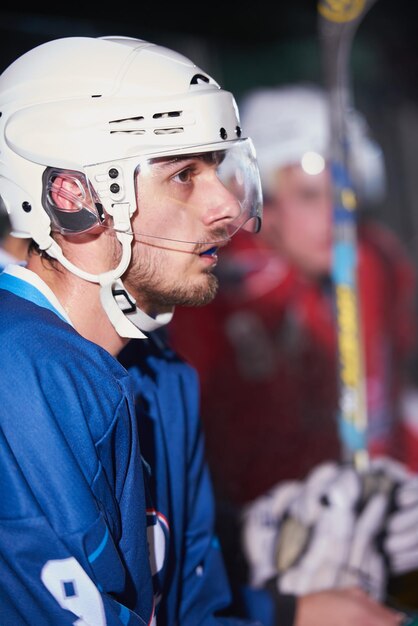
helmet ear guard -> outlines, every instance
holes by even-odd
[[[97,197],[92,186],[88,184],[86,177],[82,172],[47,167],[43,174],[43,180],[42,205],[51,219],[52,229],[66,235],[75,235],[85,233],[90,231],[104,222],[105,216],[103,208]]]

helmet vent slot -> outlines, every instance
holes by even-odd
[[[173,134],[180,133],[184,132],[184,128],[180,127],[171,127],[173,128],[158,129],[154,129],[154,134],[157,135]]]
[[[170,118],[179,117],[182,115],[182,111],[170,111],[166,112],[156,113],[153,115],[153,119]]]
[[[145,117],[141,116],[136,116],[134,117],[124,118],[113,120],[112,120],[108,123],[113,124],[119,124],[127,122],[132,122],[143,121]]]
[[[161,112],[153,114],[153,119],[158,120],[166,120],[169,118],[179,118],[183,116],[183,111],[176,110],[178,111],[169,111]],[[173,127],[159,128],[154,128],[153,132],[156,135],[161,135],[181,133],[184,132],[184,128],[179,126],[171,126]]]
[[[110,129],[111,127],[110,133],[120,133],[145,134],[146,131],[143,126],[144,118],[143,116],[134,116],[136,117],[123,118],[109,121]]]
[[[192,78],[190,82],[191,85],[195,84],[208,83],[210,82],[210,78],[202,74],[195,74]]]
[[[136,117],[123,118],[109,121],[110,130],[110,134],[119,133],[143,135],[150,130],[149,126],[145,122],[144,116],[134,116]],[[153,118],[157,123],[167,121],[170,119],[182,117],[184,111],[178,110],[176,111],[166,111],[153,114]],[[152,131],[155,135],[159,135],[180,133],[184,133],[184,127],[178,126],[168,126],[170,127],[153,128]]]
[[[135,130],[131,129],[122,129],[118,130],[112,130],[111,129],[110,134],[123,134],[123,133],[127,134],[131,134],[144,135],[146,131],[143,129],[139,129]]]

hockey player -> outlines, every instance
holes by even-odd
[[[174,346],[198,368],[202,385],[202,408],[208,455],[218,500],[219,527],[233,577],[239,592],[247,581],[242,569],[247,568],[250,587],[272,591],[279,608],[276,623],[296,626],[382,624],[385,618],[376,609],[373,616],[342,589],[352,584],[366,589],[375,600],[385,600],[388,562],[393,574],[413,570],[418,565],[416,536],[418,484],[403,465],[387,457],[402,458],[398,424],[400,399],[408,357],[415,348],[415,274],[411,262],[394,235],[375,222],[366,222],[360,227],[359,276],[365,349],[369,418],[369,446],[372,457],[384,457],[379,472],[404,485],[403,495],[411,501],[385,526],[385,498],[377,493],[360,512],[362,480],[351,467],[340,466],[341,450],[336,421],[338,402],[337,346],[330,275],[332,252],[332,199],[327,161],[328,139],[328,113],[325,95],[314,85],[257,91],[242,103],[243,126],[254,139],[263,184],[264,206],[263,228],[258,238],[237,234],[217,267],[221,288],[214,302],[200,311],[181,306],[168,329]],[[355,168],[357,189],[362,205],[377,201],[383,191],[384,173],[381,151],[368,135],[364,120],[354,112],[350,123],[351,153]],[[262,606],[247,588],[245,598],[251,612],[262,616]],[[297,519],[296,529],[290,536],[284,521],[290,517]],[[384,535],[384,552],[375,546]],[[335,504],[324,509],[323,502]]]
[[[244,623],[239,619],[218,616],[231,600],[221,554],[213,530],[213,500],[199,427],[196,373],[170,350],[146,335],[170,321],[175,304],[204,304],[215,296],[217,281],[213,274],[218,252],[241,226],[257,232],[261,218],[260,182],[250,140],[242,136],[235,101],[212,78],[185,57],[163,47],[128,37],[70,37],[47,42],[29,51],[9,66],[0,77],[0,196],[10,218],[13,236],[32,239],[26,266],[9,265],[0,276],[1,391],[0,618],[1,626],[91,625],[209,626]]]

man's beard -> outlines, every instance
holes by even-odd
[[[164,278],[158,258],[151,254],[141,254],[141,260],[136,259],[134,250],[130,269],[128,275],[122,278],[127,289],[136,299],[151,303],[156,310],[165,311],[177,305],[201,307],[212,301],[218,291],[218,278],[209,271],[201,274],[200,281],[193,282],[189,280],[170,285]]]
[[[218,289],[218,278],[209,272],[206,276],[206,285],[187,285],[167,287],[168,286],[160,286],[153,288],[152,284],[147,283],[137,286],[138,292],[157,308],[163,310],[177,305],[182,306],[198,307],[206,305],[214,299]]]

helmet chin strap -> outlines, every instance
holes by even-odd
[[[114,279],[113,272],[109,272],[109,277],[105,274],[100,275],[101,284],[100,297],[102,305],[112,324],[120,336],[132,338],[148,338],[142,331],[149,332],[161,327],[169,323],[173,316],[173,312],[166,313],[157,315],[154,319],[136,306],[135,299],[128,293],[120,279]]]
[[[116,235],[122,246],[122,254],[118,266],[114,269],[101,274],[93,274],[80,269],[65,257],[61,248],[53,238],[49,236],[50,244],[44,248],[50,256],[56,259],[73,274],[87,281],[100,284],[100,298],[103,308],[116,331],[121,337],[132,338],[148,338],[142,331],[149,332],[155,330],[169,323],[173,316],[173,312],[165,313],[152,317],[137,307],[135,299],[125,288],[120,278],[127,269],[131,259],[132,247],[131,247],[133,236],[130,232],[130,226],[129,205],[120,203],[119,210],[114,208],[114,215]]]

